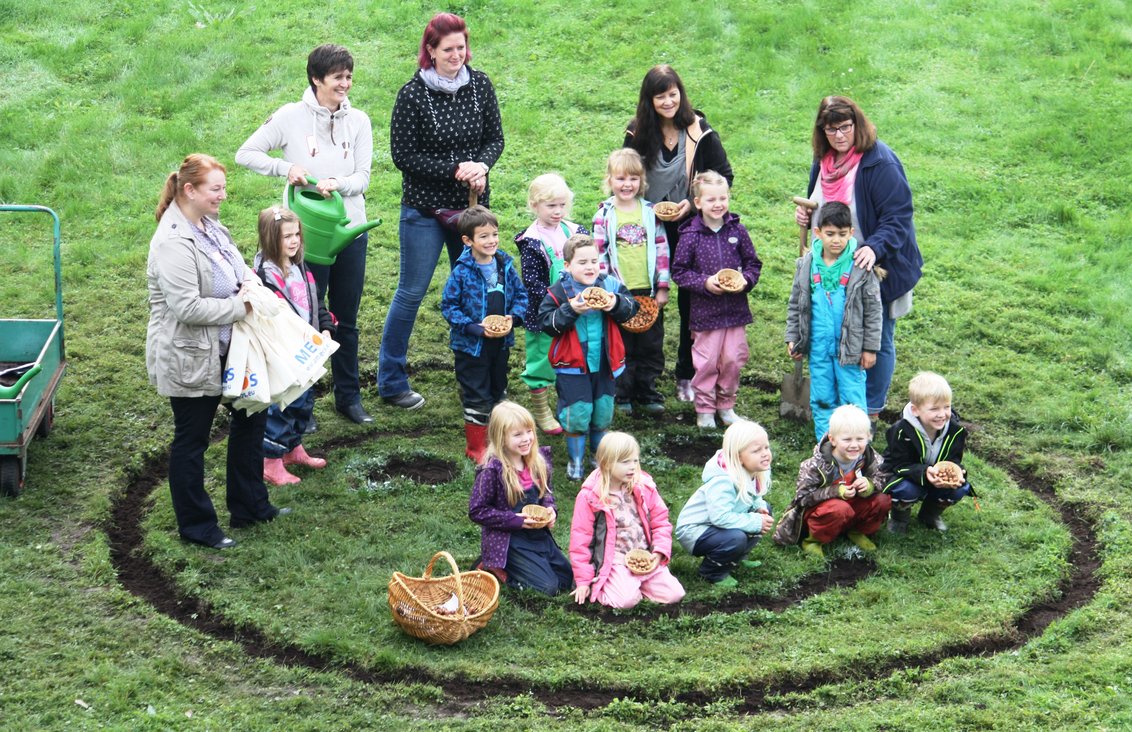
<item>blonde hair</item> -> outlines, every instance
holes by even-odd
[[[693,179],[691,185],[691,190],[693,198],[698,198],[701,194],[702,188],[706,185],[722,185],[730,191],[730,188],[726,179],[714,170],[706,170],[697,174]]]
[[[852,434],[861,434],[870,435],[872,426],[867,414],[857,406],[852,404],[846,404],[835,409],[832,413],[829,420],[828,433],[830,437]]]
[[[531,181],[528,191],[528,209],[532,214],[538,204],[559,199],[564,199],[566,203],[566,209],[565,216],[568,216],[574,199],[574,194],[568,186],[564,178],[556,173],[547,173],[538,176]]]
[[[611,482],[611,473],[614,465],[632,455],[636,455],[639,461],[640,447],[635,438],[624,432],[612,431],[606,433],[602,438],[595,456],[601,478],[598,487],[598,497],[603,504],[608,505],[612,487]],[[637,476],[638,480],[640,476],[639,470]]]
[[[203,185],[206,178],[212,170],[217,169],[226,174],[226,168],[216,159],[206,154],[194,153],[185,157],[178,170],[168,176],[159,197],[159,201],[155,211],[155,219],[160,222],[163,215],[173,200],[184,200],[184,184],[190,184],[195,187]]]
[[[914,376],[909,383],[909,402],[918,407],[931,403],[946,402],[950,403],[952,399],[952,391],[946,379],[937,373],[928,371],[921,371]]]
[[[278,206],[263,209],[259,214],[258,223],[259,247],[264,259],[275,263],[283,272],[286,277],[292,262],[297,263],[302,261],[303,257],[302,228],[301,220],[294,212]],[[283,241],[282,228],[284,223],[292,223],[297,224],[300,238],[300,245],[294,257],[289,259],[283,250]]]
[[[640,177],[640,189],[638,195],[642,197],[647,190],[647,182],[646,171],[642,157],[637,151],[631,148],[621,148],[610,153],[607,162],[607,172],[603,184],[603,190],[607,195],[612,193],[612,179],[614,175],[634,175]]]
[[[535,422],[529,411],[517,403],[505,400],[497,404],[491,412],[487,428],[489,442],[487,450],[487,458],[496,457],[502,465],[502,474],[509,505],[514,506],[523,498],[524,491],[519,480],[518,473],[505,451],[508,435],[513,430],[527,428],[532,431],[532,447],[528,454],[519,458],[529,471],[532,481],[538,488],[540,500],[549,490],[547,465],[539,449]]]
[[[770,489],[771,470],[761,471],[753,476],[743,467],[740,453],[757,440],[761,439],[769,443],[768,434],[762,426],[752,421],[741,419],[732,424],[724,433],[721,450],[725,463],[726,472],[737,489],[738,497],[745,503],[749,505],[753,503],[753,497],[764,495]]]

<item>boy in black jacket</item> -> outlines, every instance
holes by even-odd
[[[969,494],[975,495],[962,466],[966,434],[951,406],[952,394],[949,384],[941,375],[931,372],[920,372],[909,382],[909,402],[904,408],[902,418],[887,430],[887,446],[883,456],[886,477],[884,491],[892,496],[892,509],[888,528],[892,533],[903,534],[907,532],[912,506],[917,501],[924,501],[917,516],[920,523],[933,530],[946,531],[947,527],[940,517],[944,510]],[[962,477],[951,481],[939,464],[946,460],[959,466]]]

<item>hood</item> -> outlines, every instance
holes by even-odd
[[[727,477],[726,461],[722,450],[717,450],[715,454],[705,463],[701,477],[704,483],[721,476]]]
[[[317,117],[329,118],[332,117],[339,119],[347,115],[351,107],[348,97],[344,99],[340,107],[337,111],[333,112],[319,104],[314,92],[308,85],[303,94],[302,101],[311,111]]]
[[[919,419],[912,413],[912,403],[910,402],[905,405],[902,411],[902,418],[909,422],[914,427],[924,440],[926,442],[930,442],[926,430]]]

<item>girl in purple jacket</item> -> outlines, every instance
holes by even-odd
[[[502,401],[495,406],[489,419],[487,460],[477,473],[469,504],[469,518],[482,526],[481,560],[476,566],[491,572],[514,589],[533,589],[548,595],[554,595],[571,590],[573,583],[571,567],[550,533],[557,519],[555,500],[549,488],[551,467],[550,448],[539,448],[533,416],[524,408],[514,402]],[[537,504],[550,509],[551,517],[545,527],[521,512],[527,504]]]
[[[753,321],[746,296],[758,280],[761,264],[747,231],[740,223],[738,216],[729,212],[729,187],[725,178],[714,171],[705,171],[695,177],[692,184],[694,203],[700,213],[680,227],[681,245],[672,264],[672,277],[680,288],[687,288],[691,293],[690,328],[693,340],[692,354],[695,372],[692,382],[698,427],[705,429],[715,429],[717,414],[725,427],[740,419],[734,411],[741,369],[749,357],[745,326]],[[739,289],[724,289],[717,274],[724,268],[740,271],[743,281]]]

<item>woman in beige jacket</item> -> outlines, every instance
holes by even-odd
[[[167,179],[155,213],[159,225],[151,240],[147,268],[150,314],[147,331],[146,354],[148,376],[161,395],[169,397],[174,417],[174,435],[169,458],[169,484],[180,536],[189,541],[221,549],[237,545],[219,527],[215,509],[204,487],[204,455],[221,393],[221,377],[234,322],[243,319],[252,308],[241,298],[245,280],[252,277],[226,229],[217,220],[220,203],[226,198],[226,171],[218,161],[208,155],[192,154]],[[245,410],[232,410],[227,459],[227,504],[232,528],[239,528],[289,513],[291,509],[276,509],[269,500],[262,473],[265,412],[249,415]]]

